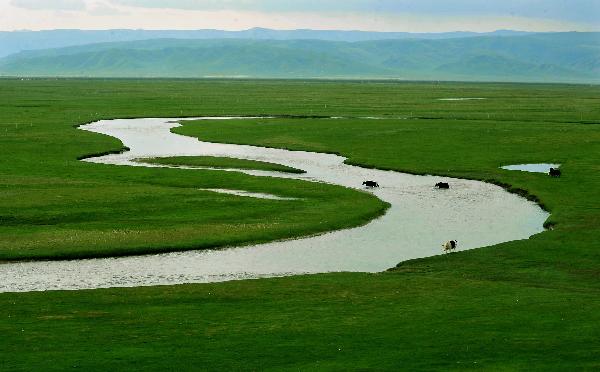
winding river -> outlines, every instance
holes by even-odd
[[[327,233],[311,237],[243,247],[115,258],[64,261],[20,262],[0,265],[0,292],[63,290],[197,283],[330,272],[381,272],[405,260],[441,254],[441,243],[451,239],[458,239],[460,251],[529,237],[543,231],[543,224],[548,216],[538,205],[494,185],[476,181],[432,176],[421,176],[358,167],[344,164],[345,158],[336,155],[238,145],[210,143],[172,133],[170,129],[179,125],[176,119],[156,119],[150,118],[101,121],[86,125],[80,129],[119,138],[131,151],[84,160],[89,162],[119,165],[157,167],[133,161],[139,158],[176,156],[218,156],[271,162],[305,170],[305,174],[292,174],[266,171],[236,170],[250,175],[292,178],[315,182],[324,182],[362,190],[362,180],[376,180],[382,187],[368,191],[392,205],[387,213],[364,226]],[[244,194],[244,190],[201,190],[197,192],[224,192],[237,194],[230,197],[278,197],[258,194]],[[439,181],[450,182],[450,190],[437,190],[432,186]],[[193,120],[224,120],[229,118],[204,117]]]

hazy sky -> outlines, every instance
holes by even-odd
[[[533,31],[600,30],[600,0],[355,0],[172,0],[168,1],[158,0],[0,0],[0,30],[76,28],[83,29],[109,29],[113,28],[142,29],[200,29],[207,28],[237,30],[258,27],[282,29],[310,28],[315,29],[348,29],[386,31],[432,32],[464,30],[471,31],[490,31],[498,29],[509,29]]]

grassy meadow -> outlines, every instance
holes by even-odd
[[[363,224],[384,212],[387,206],[370,194],[334,186],[290,180],[254,177],[233,172],[218,172],[207,170],[154,169],[109,166],[82,162],[77,158],[121,149],[121,143],[113,138],[78,130],[77,125],[103,118],[142,116],[184,116],[201,113],[217,115],[223,107],[216,103],[205,111],[197,110],[210,93],[211,84],[201,86],[192,82],[92,81],[43,81],[1,80],[0,97],[2,116],[0,127],[0,163],[0,260],[104,257],[166,251],[219,247],[288,238]],[[211,192],[198,190],[205,188],[228,188],[273,194],[298,199],[289,201],[277,200],[265,201],[226,195],[216,196]],[[195,99],[180,105],[172,101],[163,107],[157,103],[156,92],[162,90],[165,97],[188,93]]]
[[[600,242],[600,87],[581,85],[430,83],[310,81],[158,80],[2,80],[0,85],[0,260],[109,256],[180,249],[203,248],[270,240],[361,224],[384,212],[386,206],[368,194],[339,187],[288,180],[270,180],[220,171],[130,168],[77,162],[78,157],[122,149],[117,140],[75,129],[78,124],[119,117],[192,117],[204,115],[280,115],[286,118],[245,120],[188,122],[173,131],[205,140],[340,153],[351,163],[368,167],[487,180],[539,201],[552,214],[547,224],[553,229],[531,238],[480,249],[400,263],[397,267],[380,274],[342,273],[220,283],[137,288],[0,294],[0,370],[204,369],[209,370],[249,369],[254,370],[442,369],[545,370],[599,369],[600,365]],[[500,170],[501,165],[550,161],[562,164],[563,177],[555,179],[539,174]],[[202,192],[196,189],[225,187],[302,198],[294,201],[257,200]],[[480,97],[486,100],[442,102],[439,98]]]

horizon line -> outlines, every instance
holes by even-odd
[[[367,33],[390,34],[436,34],[459,33],[488,34],[500,32],[531,33],[574,33],[578,32],[583,33],[591,33],[600,32],[600,29],[596,30],[588,30],[584,31],[580,30],[556,31],[529,31],[513,29],[507,29],[503,28],[492,31],[479,31],[459,30],[432,32],[393,31],[380,31],[353,29],[320,29],[304,28],[282,29],[259,27],[259,26],[236,30],[231,30],[212,28],[193,28],[187,29],[165,28],[154,29],[142,28],[102,28],[92,29],[70,28],[61,28],[41,29],[37,30],[31,29],[0,30],[0,32],[38,32],[61,31],[152,31],[217,31],[234,33],[237,32],[244,32],[256,30],[275,31],[305,31],[328,32],[358,32]]]

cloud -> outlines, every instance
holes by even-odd
[[[118,8],[112,6],[105,3],[95,2],[89,9],[87,13],[93,16],[118,16],[129,15],[130,13],[122,10]]]
[[[49,10],[72,11],[82,11],[86,9],[86,4],[84,0],[54,0],[50,1],[28,0],[11,0],[10,5],[18,8],[22,8],[30,10]]]
[[[492,31],[498,29],[512,29],[530,31],[600,31],[600,0],[426,0],[269,0],[46,0],[0,0],[0,30],[30,29],[34,30],[71,28],[88,29],[198,29],[206,28],[236,30],[258,27],[281,29],[311,28],[316,29],[351,29],[381,31],[435,32],[462,30],[467,31]]]
[[[293,1],[271,0],[122,0],[112,0],[113,3],[132,7],[210,11],[217,10],[268,12],[344,12],[400,14],[420,14],[432,16],[476,16],[480,15],[565,20],[600,24],[600,1],[596,0],[454,0],[349,0],[342,1],[336,0],[297,0]]]

